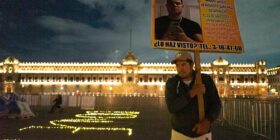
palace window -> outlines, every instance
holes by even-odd
[[[263,84],[265,81],[265,79],[263,77],[262,80]]]
[[[157,78],[154,78],[154,82],[157,82]]]
[[[240,78],[237,78],[238,83],[242,82],[241,81]]]
[[[9,68],[8,72],[11,73],[12,73],[13,69],[14,68],[10,67]]]
[[[224,81],[224,77],[219,77],[219,81],[222,82]]]
[[[134,81],[133,80],[133,78],[131,77],[129,77],[127,78],[128,82]]]
[[[223,69],[219,69],[219,74],[223,74]]]

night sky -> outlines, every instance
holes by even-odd
[[[51,62],[55,61],[78,62],[120,62],[127,52],[129,48],[129,31],[132,27],[132,49],[138,59],[142,62],[170,62],[175,53],[174,51],[156,50],[151,48],[151,1],[149,0],[0,0],[0,59],[2,60],[8,56],[15,56],[21,61],[42,61]],[[254,63],[260,59],[267,60],[269,68],[280,65],[280,50],[279,46],[280,28],[280,0],[236,0],[236,9],[242,38],[245,48],[245,52],[241,54],[202,53],[202,62],[209,63],[220,56],[226,59],[231,63]]]

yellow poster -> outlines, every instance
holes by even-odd
[[[240,34],[239,28],[234,5],[234,0],[152,0],[152,47],[154,48],[176,50],[184,50],[193,51],[198,48],[201,52],[215,52],[236,53],[240,53],[244,51],[244,49]]]

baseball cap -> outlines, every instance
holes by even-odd
[[[187,61],[188,60],[193,62],[193,61],[192,57],[190,53],[186,51],[180,51],[182,52],[178,52],[175,56],[174,60],[171,61],[172,64],[175,64],[177,60],[178,61]]]

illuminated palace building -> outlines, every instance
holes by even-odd
[[[58,63],[38,62],[22,62],[14,57],[9,57],[0,63],[0,86],[2,93],[10,91],[20,94],[79,94],[81,95],[98,94],[154,94],[159,95],[164,94],[165,83],[167,79],[176,74],[176,67],[170,63],[141,63],[136,59],[130,50],[127,55],[122,61],[121,63],[113,63],[97,62],[93,63],[81,62],[62,62]],[[217,86],[220,96],[241,95],[252,95],[267,94],[268,83],[267,76],[267,69],[266,62],[262,60],[256,62],[256,64],[231,64],[223,58],[218,58],[210,64],[201,64],[202,68],[202,72],[212,76]]]
[[[277,95],[278,94],[279,96],[280,86],[280,66],[279,66],[272,68],[268,69],[268,79],[270,91],[273,95],[273,93]]]

